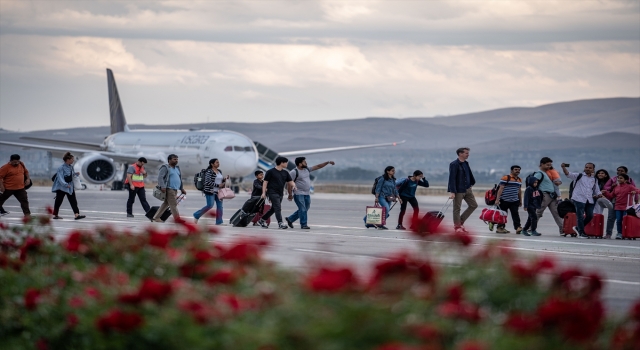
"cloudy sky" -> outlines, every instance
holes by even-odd
[[[152,124],[229,121],[252,122],[350,119],[371,116],[405,117],[447,115],[512,106],[534,106],[551,102],[604,97],[640,97],[640,3],[636,0],[478,1],[256,1],[58,1],[0,0],[0,129],[23,130],[108,125],[108,99],[105,67],[113,68],[128,122]]]

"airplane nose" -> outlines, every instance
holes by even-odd
[[[236,160],[235,165],[236,173],[240,176],[246,176],[250,174],[257,166],[257,162],[255,158],[255,153],[246,153],[240,157]]]

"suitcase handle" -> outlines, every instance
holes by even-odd
[[[449,197],[441,209],[440,212],[443,214],[448,210],[452,202],[454,201],[450,198]],[[445,207],[446,205],[446,209]]]

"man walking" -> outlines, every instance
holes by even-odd
[[[478,206],[471,188],[475,185],[475,180],[467,160],[469,156],[470,148],[460,148],[456,151],[458,158],[450,164],[449,172],[448,191],[450,194],[450,199],[453,199],[453,216],[455,232],[467,232],[463,225],[464,223]],[[468,207],[461,216],[461,207],[463,199],[467,203]]]
[[[522,180],[519,176],[521,171],[521,167],[517,165],[512,165],[510,174],[502,177],[499,183],[499,188],[496,197],[496,205],[505,212],[510,211],[511,213],[513,223],[516,234],[520,234],[522,230],[518,209],[522,206],[522,199],[521,192]],[[511,233],[506,229],[504,224],[497,225],[496,233]]]
[[[593,213],[595,202],[594,198],[601,198],[602,194],[597,184],[597,180],[595,176],[595,164],[586,162],[583,173],[570,173],[566,167],[566,164],[562,163],[561,166],[564,173],[568,178],[574,181],[573,191],[570,199],[571,199],[576,209],[577,225],[573,227],[573,231],[581,238],[588,238],[584,231],[584,227],[589,224],[593,217]]]
[[[281,203],[283,198],[284,186],[288,184],[288,193],[290,198],[292,195],[292,191],[296,191],[296,187],[287,168],[288,163],[288,159],[279,155],[275,160],[276,164],[276,167],[271,169],[266,172],[262,188],[262,198],[268,198],[271,203],[271,207],[262,217],[257,223],[263,228],[268,228],[267,220],[275,213],[279,229],[287,229],[287,225],[282,222],[281,207]]]
[[[29,216],[30,212],[29,208],[28,195],[25,189],[31,182],[28,170],[26,168],[23,162],[20,161],[20,157],[17,153],[10,156],[10,161],[6,164],[0,167],[0,217],[10,213],[1,208],[5,202],[9,197],[14,196],[20,203],[24,216]]]
[[[534,172],[534,176],[539,180],[538,189],[543,194],[543,198],[541,208],[536,212],[539,220],[543,215],[544,210],[548,207],[558,227],[560,234],[563,234],[563,218],[560,218],[557,209],[557,196],[555,190],[554,184],[547,174],[546,175],[547,170],[551,169],[553,165],[553,161],[548,157],[544,157],[540,160],[539,171]]]
[[[310,172],[318,170],[328,165],[328,164],[335,165],[334,161],[329,161],[313,166],[309,169],[305,157],[299,157],[295,159],[296,168],[290,171],[290,177],[292,178],[296,188],[295,192],[293,194],[289,194],[288,200],[293,200],[297,206],[298,210],[285,219],[289,227],[293,229],[293,223],[300,218],[301,229],[311,229],[308,225],[308,217],[307,213],[310,207],[310,193],[311,183]]]
[[[412,222],[415,222],[419,213],[419,207],[415,194],[418,186],[429,188],[429,183],[424,177],[423,172],[419,170],[415,170],[413,175],[402,179],[397,182],[398,191],[401,201],[401,206],[398,221],[397,230],[407,230],[403,225],[403,220],[407,207],[407,203],[411,204],[413,211]]]
[[[133,218],[132,209],[133,204],[137,195],[146,214],[150,207],[146,199],[146,195],[144,185],[144,178],[148,177],[144,166],[147,162],[146,158],[142,157],[129,166],[127,172],[127,176],[125,182],[129,191],[129,197],[127,203],[127,217]]]
[[[174,154],[170,154],[168,157],[168,163],[160,167],[158,178],[158,184],[165,195],[165,199],[153,218],[153,221],[158,222],[163,222],[161,218],[160,218],[169,206],[175,221],[181,220],[177,207],[176,199],[178,190],[180,190],[182,194],[187,194],[183,187],[181,172],[178,163],[178,156]]]

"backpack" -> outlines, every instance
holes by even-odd
[[[529,185],[529,179],[531,178],[535,178],[535,180],[539,182],[538,186],[540,186],[540,184],[544,179],[544,173],[541,171],[534,171],[533,173],[529,174],[526,178],[524,185],[526,187],[530,186]],[[535,176],[536,173],[541,173],[543,178],[539,179],[536,177]]]
[[[582,178],[583,174],[581,172],[581,175],[580,173],[574,182],[573,180],[570,184],[569,189],[569,199],[571,199],[573,194],[574,188],[576,183]]]
[[[485,201],[486,205],[493,205],[496,203],[497,193],[499,188],[500,187],[496,184],[495,183],[493,189],[491,189],[485,192]]]
[[[195,174],[194,177],[194,186],[197,190],[202,191],[204,191],[204,185],[205,173],[207,169],[202,169],[200,172]]]
[[[396,188],[398,192],[399,195],[409,184],[408,182],[411,181],[409,176],[402,184],[396,186]]]
[[[383,178],[383,176],[381,176],[377,177],[374,181],[373,186],[371,192],[374,195],[376,195],[376,188],[378,183],[381,178]]]
[[[499,184],[494,184],[494,188],[489,190],[485,192],[485,201],[486,205],[493,205],[496,203],[497,197],[497,193],[499,189]],[[512,175],[505,175],[508,176],[507,184],[509,183],[511,176]]]
[[[575,213],[576,211],[575,205],[573,203],[570,199],[565,199],[557,205],[557,211],[560,217],[564,219],[568,213]]]

